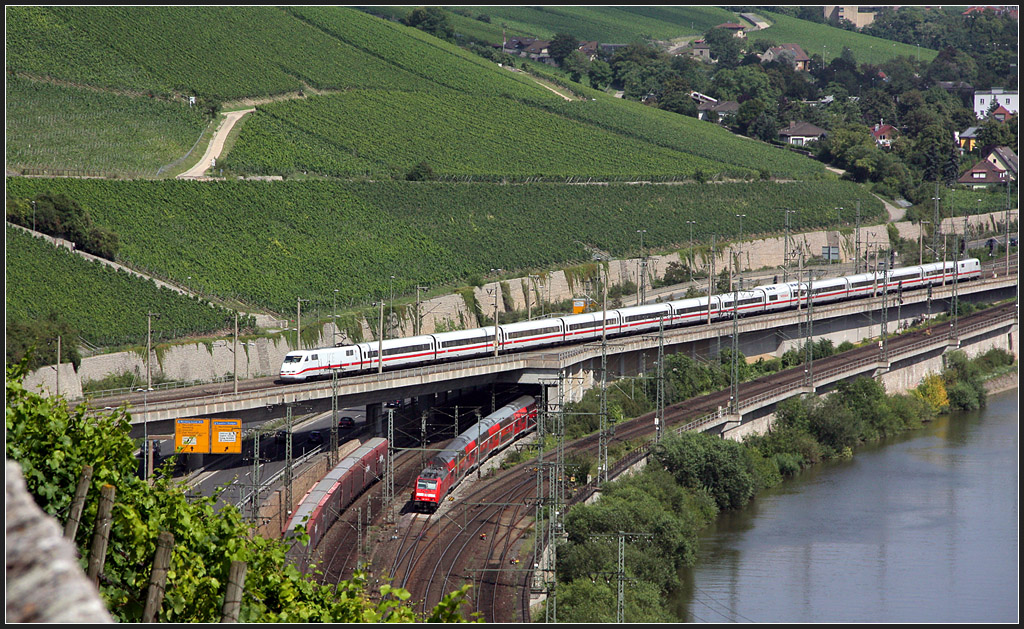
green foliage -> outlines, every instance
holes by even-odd
[[[646,610],[636,608],[626,613],[629,618],[663,617],[665,611],[656,594],[665,594],[678,586],[678,569],[692,564],[696,556],[697,534],[717,513],[718,509],[708,494],[701,490],[688,490],[678,485],[668,471],[649,466],[642,472],[604,485],[601,501],[588,505],[576,505],[566,516],[567,544],[559,549],[558,566],[560,582],[575,585],[578,595],[597,596],[592,607],[583,606],[581,601],[570,604],[570,622],[598,619],[613,619],[615,606],[605,607],[603,590],[586,585],[593,580],[604,581],[604,573],[614,571],[617,563],[617,539],[619,531],[641,531],[650,533],[651,537],[627,537],[625,546],[627,576],[641,580],[643,584],[635,592],[652,607]],[[564,612],[560,593],[559,614]]]
[[[6,322],[6,360],[7,364],[20,362],[25,359],[30,370],[34,370],[45,365],[52,365],[58,363],[57,350],[57,338],[61,339],[61,354],[58,361],[65,364],[70,362],[78,370],[82,358],[76,344],[78,333],[57,311],[50,311],[47,315],[31,320],[12,319],[9,315]]]
[[[658,460],[676,479],[683,486],[694,489],[706,489],[714,498],[720,509],[737,509],[746,504],[753,495],[755,489],[753,463],[745,454],[743,446],[739,443],[711,435],[687,432],[663,440],[661,448],[655,454]]]
[[[86,252],[111,260],[115,259],[118,249],[118,236],[111,231],[94,225],[91,218],[78,202],[62,194],[42,193],[31,199],[7,199],[7,220],[45,234],[69,241]]]
[[[201,107],[190,107],[184,99],[170,101],[137,94],[112,93],[28,79],[18,75],[7,75],[7,117],[12,123],[7,126],[6,151],[8,168],[15,170],[45,171],[51,174],[101,174],[131,177],[155,177],[193,148],[209,121]]]
[[[410,593],[385,583],[377,596],[370,595],[365,573],[357,573],[352,580],[330,586],[302,573],[286,561],[287,544],[259,537],[231,505],[217,511],[214,497],[188,498],[179,483],[159,473],[151,485],[137,477],[136,443],[130,438],[130,418],[124,410],[95,416],[87,415],[84,405],[70,410],[64,398],[45,398],[23,389],[24,363],[6,368],[6,456],[21,465],[27,487],[41,509],[60,520],[66,517],[79,476],[86,465],[94,467],[89,494],[75,542],[84,568],[96,517],[99,489],[108,484],[116,489],[107,557],[99,589],[110,613],[119,623],[140,621],[158,536],[163,530],[175,535],[163,604],[157,618],[159,622],[219,622],[231,560],[246,561],[247,565],[240,620],[244,622],[300,622],[457,621],[467,589],[454,592],[427,614],[416,613],[405,602]]]
[[[147,330],[147,312],[158,312],[161,316],[152,320],[152,339],[165,340],[226,329],[233,326],[234,312],[207,304],[97,262],[90,262],[62,248],[57,248],[8,225],[5,256],[7,276],[7,361],[17,361],[30,346],[37,343],[55,347],[56,334],[62,334],[63,361],[78,362],[70,353],[80,337],[93,344],[145,343]],[[239,317],[241,329],[255,325],[251,316]]]
[[[636,252],[635,229],[626,227],[647,222],[663,225],[650,239],[652,248],[688,240],[687,217],[698,221],[693,237],[703,240],[710,231],[735,229],[737,211],[745,211],[744,231],[778,230],[777,208],[794,194],[821,209],[848,202],[849,195],[862,200],[862,213],[881,213],[881,202],[848,184],[817,182],[782,184],[760,182],[719,184],[702,189],[691,186],[603,186],[452,184],[433,182],[223,182],[211,187],[208,182],[180,181],[141,182],[15,178],[8,182],[8,197],[28,198],[45,191],[65,194],[87,209],[94,222],[121,234],[120,258],[179,284],[281,312],[293,312],[297,297],[323,296],[320,305],[329,307],[336,287],[340,303],[388,293],[392,273],[396,297],[414,291],[414,285],[440,285],[497,267],[514,272],[590,258],[581,241],[621,256]],[[827,223],[829,211],[802,212],[795,229]],[[517,247],[482,247],[480,243],[517,241]],[[396,273],[395,260],[403,260],[401,273]],[[339,273],[350,279],[338,287]],[[543,233],[545,238],[523,237]]]

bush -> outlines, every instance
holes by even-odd
[[[680,484],[693,489],[706,488],[715,500],[720,509],[737,509],[746,504],[753,495],[755,490],[753,465],[742,444],[710,435],[687,432],[664,440],[661,447],[655,454],[661,464],[672,473]]]
[[[955,409],[969,411],[978,410],[984,407],[987,403],[987,396],[984,387],[971,381],[959,381],[950,388],[948,392],[951,409]]]

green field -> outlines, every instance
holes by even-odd
[[[183,100],[175,102],[27,80],[12,75],[7,82],[7,167],[18,170],[81,171],[88,173],[138,177],[154,177],[192,151],[208,122],[197,107],[191,107]]]
[[[673,249],[689,240],[689,220],[698,221],[692,233],[700,241],[735,238],[739,231],[737,213],[744,213],[743,234],[780,233],[784,226],[782,207],[801,210],[792,219],[793,229],[806,229],[834,222],[834,207],[860,201],[863,220],[885,216],[881,203],[853,183],[824,181],[781,184],[766,182],[670,185],[601,185],[386,182],[345,183],[330,181],[238,182],[58,180],[9,179],[8,196],[29,197],[45,191],[63,193],[79,201],[96,223],[120,234],[120,258],[184,285],[188,280],[201,291],[284,313],[294,311],[296,298],[325,299],[337,288],[339,301],[368,301],[385,293],[394,274],[396,294],[406,293],[418,284],[433,287],[466,283],[468,277],[499,267],[511,273],[589,261],[588,245],[622,257],[637,253],[636,229],[647,229],[645,244],[654,249]]]
[[[69,323],[87,343],[98,345],[132,344],[146,341],[147,312],[158,312],[161,316],[153,321],[153,340],[164,340],[223,331],[233,326],[234,311],[213,307],[146,280],[97,262],[88,261],[66,249],[56,247],[17,228],[8,225],[6,230],[5,267],[7,283],[5,307],[7,322],[53,318]]]
[[[826,62],[841,55],[844,46],[851,50],[857,63],[881,64],[898,56],[918,58],[925,62],[929,62],[937,56],[937,51],[887,40],[834,27],[767,11],[758,10],[757,14],[771,22],[772,26],[764,30],[748,32],[749,40],[768,39],[778,44],[787,43],[798,43],[810,57],[817,54],[823,57]]]

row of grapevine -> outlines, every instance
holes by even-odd
[[[266,6],[150,7],[90,6],[38,7],[11,7],[7,17],[7,69],[12,72],[51,77],[85,85],[165,94],[186,93],[221,100],[277,94],[302,89],[304,81],[318,88],[370,87],[395,88],[415,84],[417,79],[385,58],[365,52],[288,13],[285,9]],[[392,29],[400,28],[352,9],[334,8],[344,21],[355,23],[355,31],[376,22]]]
[[[131,172],[154,176],[161,167],[174,161],[191,149],[208,123],[198,107],[190,107],[183,101],[176,102],[76,88],[9,76],[7,82],[7,118],[6,155],[8,168],[69,169],[103,172]]]
[[[515,185],[400,182],[343,183],[321,180],[270,182],[224,182],[212,186],[201,182],[167,181],[150,182],[11,179],[7,194],[24,198],[48,190],[78,199],[97,223],[116,230],[121,235],[121,257],[171,279],[214,295],[236,295],[252,305],[292,313],[297,298],[329,300],[337,288],[339,301],[360,301],[388,294],[392,274],[397,295],[417,285],[442,285],[496,268],[512,271],[559,266],[590,258],[586,246],[598,247],[620,257],[637,254],[636,229],[646,229],[645,244],[655,249],[681,245],[689,240],[689,220],[697,221],[692,233],[699,242],[735,237],[740,230],[736,214],[744,213],[743,233],[780,233],[784,227],[782,208],[800,210],[792,219],[792,229],[806,229],[834,222],[835,207],[860,201],[864,220],[885,216],[880,202],[851,183],[819,181],[779,184],[763,182],[710,184],[581,186],[552,184]]]
[[[696,157],[683,150],[664,148],[590,124],[584,124],[503,98],[490,98],[437,89],[428,93],[363,90],[265,106],[243,127],[231,152],[222,162],[224,169],[261,174],[287,174],[301,170],[331,176],[344,176],[374,170],[402,175],[422,160],[430,164],[435,173],[504,176],[534,175],[557,178],[572,176],[616,177],[689,176],[698,168],[710,174],[731,169],[709,156]],[[589,100],[580,107],[601,106]],[[754,172],[737,166],[733,172]]]
[[[233,324],[234,312],[221,308],[216,308],[98,262],[90,262],[62,248],[58,248],[19,229],[7,226],[5,256],[7,281],[6,298],[6,318],[9,323],[53,317],[70,325],[88,343],[96,345],[137,344],[146,340],[147,312],[158,312],[161,316],[152,320],[152,337],[156,340],[167,340],[229,329]]]

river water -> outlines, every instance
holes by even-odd
[[[739,513],[727,513],[702,534],[698,565],[682,573],[684,587],[675,599],[678,619],[693,622],[1017,622],[1019,617],[1018,578],[1018,390],[990,395],[988,407],[980,412],[955,414],[879,445],[859,448],[851,460],[820,465],[760,496]]]

